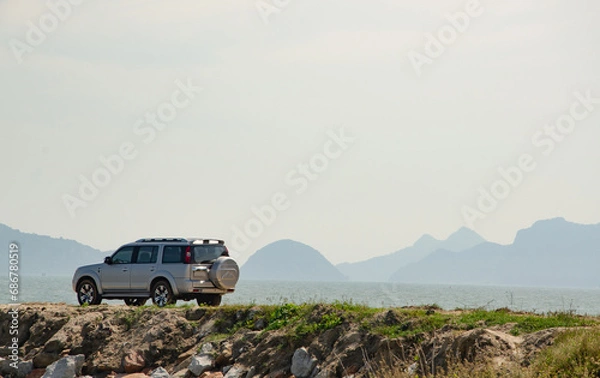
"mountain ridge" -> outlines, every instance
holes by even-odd
[[[596,279],[595,269],[600,263],[600,224],[583,224],[567,221],[563,217],[536,221],[531,226],[518,231],[512,244],[503,245],[486,241],[474,231],[464,227],[459,229],[444,240],[439,240],[428,234],[423,234],[413,245],[390,254],[376,256],[360,262],[334,265],[319,251],[312,247],[290,239],[279,240],[265,246],[254,253],[242,268],[242,279],[307,281],[344,281],[348,280],[372,282],[390,281],[405,283],[544,286],[555,287],[600,287],[600,279]],[[21,247],[21,275],[71,276],[77,266],[100,262],[107,253],[73,240],[27,233],[0,223],[0,242],[7,246],[15,240]],[[7,271],[8,259],[0,259],[0,271]],[[353,268],[357,271],[356,276],[350,276],[346,273]]]
[[[81,243],[75,240],[23,232],[0,223],[0,245],[8,246],[11,242],[16,242],[19,246],[19,269],[20,275],[71,276],[78,266],[101,262],[106,253],[87,245]],[[0,271],[6,272],[8,268],[8,259],[0,259]]]
[[[413,263],[399,269],[391,278],[392,282],[406,283],[496,285],[560,287],[600,287],[597,270],[600,263],[600,223],[588,225],[569,222],[562,218],[555,218],[536,222],[530,227],[519,231],[513,243],[509,245],[502,245],[494,243],[483,243],[457,254],[446,251],[436,251],[419,262]]]
[[[362,261],[351,263],[342,263],[335,267],[351,281],[370,282],[376,282],[387,281],[398,269],[411,263],[419,261],[440,248],[444,248],[458,252],[486,241],[472,230],[463,227],[450,235],[444,240],[439,240],[428,234],[424,235],[420,238],[411,246],[399,250],[389,254],[370,258]]]

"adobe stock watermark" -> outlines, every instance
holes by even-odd
[[[292,0],[259,0],[255,2],[255,7],[261,19],[265,25],[270,25],[270,17],[275,14],[279,14],[280,13],[287,8],[291,1]]]
[[[539,165],[540,156],[546,158],[552,154],[560,144],[576,131],[577,125],[589,117],[600,103],[600,97],[593,97],[591,90],[587,90],[585,94],[580,92],[574,92],[575,99],[566,112],[558,117],[553,123],[547,124],[534,133],[531,139],[533,153],[523,153],[518,157],[513,165],[506,167],[499,167],[497,170],[499,178],[487,187],[479,187],[477,193],[474,206],[464,205],[461,210],[464,223],[473,230],[477,221],[485,219],[488,215],[496,210],[501,202],[505,200],[525,181],[527,174],[531,174]]]
[[[319,179],[329,168],[334,160],[338,159],[352,146],[356,138],[348,134],[343,127],[335,131],[327,131],[328,138],[324,143],[321,149],[307,160],[298,164],[286,174],[284,180],[285,188],[272,194],[268,203],[257,206],[251,206],[250,210],[252,214],[251,218],[244,222],[241,226],[235,225],[232,228],[231,244],[235,252],[242,253],[276,221],[278,214],[287,210],[292,206],[291,196],[300,196],[307,191],[312,183]]]
[[[7,332],[9,337],[9,342],[8,349],[9,353],[8,357],[10,367],[17,369],[20,361],[19,352],[19,307],[20,285],[20,250],[19,245],[15,242],[10,242],[8,248],[8,273],[9,279],[8,288],[10,308],[8,312],[9,316],[9,320]]]
[[[473,19],[480,17],[484,13],[484,9],[478,0],[468,0],[464,7],[464,10],[445,15],[447,23],[438,29],[436,33],[425,33],[425,40],[422,53],[414,50],[410,50],[407,55],[417,76],[421,77],[424,66],[433,64],[435,59],[439,58],[446,52],[446,48],[454,44],[460,35],[465,33],[469,28]]]
[[[146,112],[144,116],[135,121],[131,132],[138,138],[138,142],[130,141],[123,142],[112,154],[99,156],[97,168],[88,175],[79,174],[79,187],[73,194],[69,193],[63,194],[62,199],[64,206],[72,218],[76,218],[76,211],[81,208],[85,208],[100,195],[100,190],[107,187],[115,176],[117,176],[125,170],[127,163],[135,159],[139,153],[137,147],[140,142],[147,145],[153,142],[159,133],[165,130],[177,117],[182,110],[188,107],[196,96],[201,92],[201,88],[194,85],[189,77],[185,83],[178,79],[174,81],[176,88],[171,94],[170,98],[157,106],[154,110]]]
[[[31,54],[34,50],[34,48],[44,43],[50,34],[54,33],[61,23],[65,22],[71,17],[74,8],[82,4],[86,0],[47,0],[46,3],[47,10],[42,14],[36,22],[30,20],[26,23],[27,29],[23,39],[11,38],[9,41],[9,45],[18,63],[22,63],[26,54]]]

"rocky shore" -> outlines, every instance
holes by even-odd
[[[144,378],[192,377],[215,378],[278,378],[389,377],[419,375],[440,371],[455,363],[481,362],[498,366],[526,366],[568,326],[578,327],[596,325],[596,319],[573,316],[562,323],[551,317],[506,312],[444,311],[436,307],[396,309],[375,309],[348,304],[324,304],[268,306],[178,307],[160,309],[155,307],[98,306],[80,307],[61,304],[38,303],[20,305],[18,317],[18,369],[12,365],[10,346],[14,336],[9,331],[14,318],[9,314],[10,306],[0,306],[0,375],[5,377],[34,378],[71,378],[79,376]]]

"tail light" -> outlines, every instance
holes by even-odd
[[[185,251],[185,255],[184,262],[186,264],[191,264],[191,246],[187,246]]]
[[[224,252],[223,250],[222,256],[224,256],[229,257],[229,252],[227,248],[228,247],[224,247]]]

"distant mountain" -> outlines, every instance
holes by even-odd
[[[19,271],[21,275],[71,276],[79,265],[101,262],[107,254],[91,247],[71,240],[21,232],[0,223],[0,248],[6,251],[0,254],[5,257],[0,259],[0,275],[8,275],[8,254],[9,243],[16,241],[20,247]]]
[[[429,235],[424,235],[411,247],[406,248],[390,254],[369,259],[364,261],[353,263],[343,263],[336,266],[341,273],[353,281],[362,281],[385,282],[400,268],[412,263],[419,261],[438,249],[445,249],[458,252],[472,247],[485,242],[483,238],[473,231],[463,227],[449,237],[445,241],[438,240]]]
[[[408,283],[517,285],[522,286],[567,287],[600,287],[600,224],[586,225],[572,223],[561,218],[537,222],[529,228],[518,232],[513,244],[505,246],[493,243],[484,243],[460,253],[447,250],[438,250],[422,260],[402,268],[392,276],[392,281]]]
[[[251,256],[246,263],[242,266],[240,275],[242,280],[297,281],[312,281],[335,282],[346,281],[345,277],[319,252],[313,248],[302,243],[291,240],[280,240],[264,247]]]

